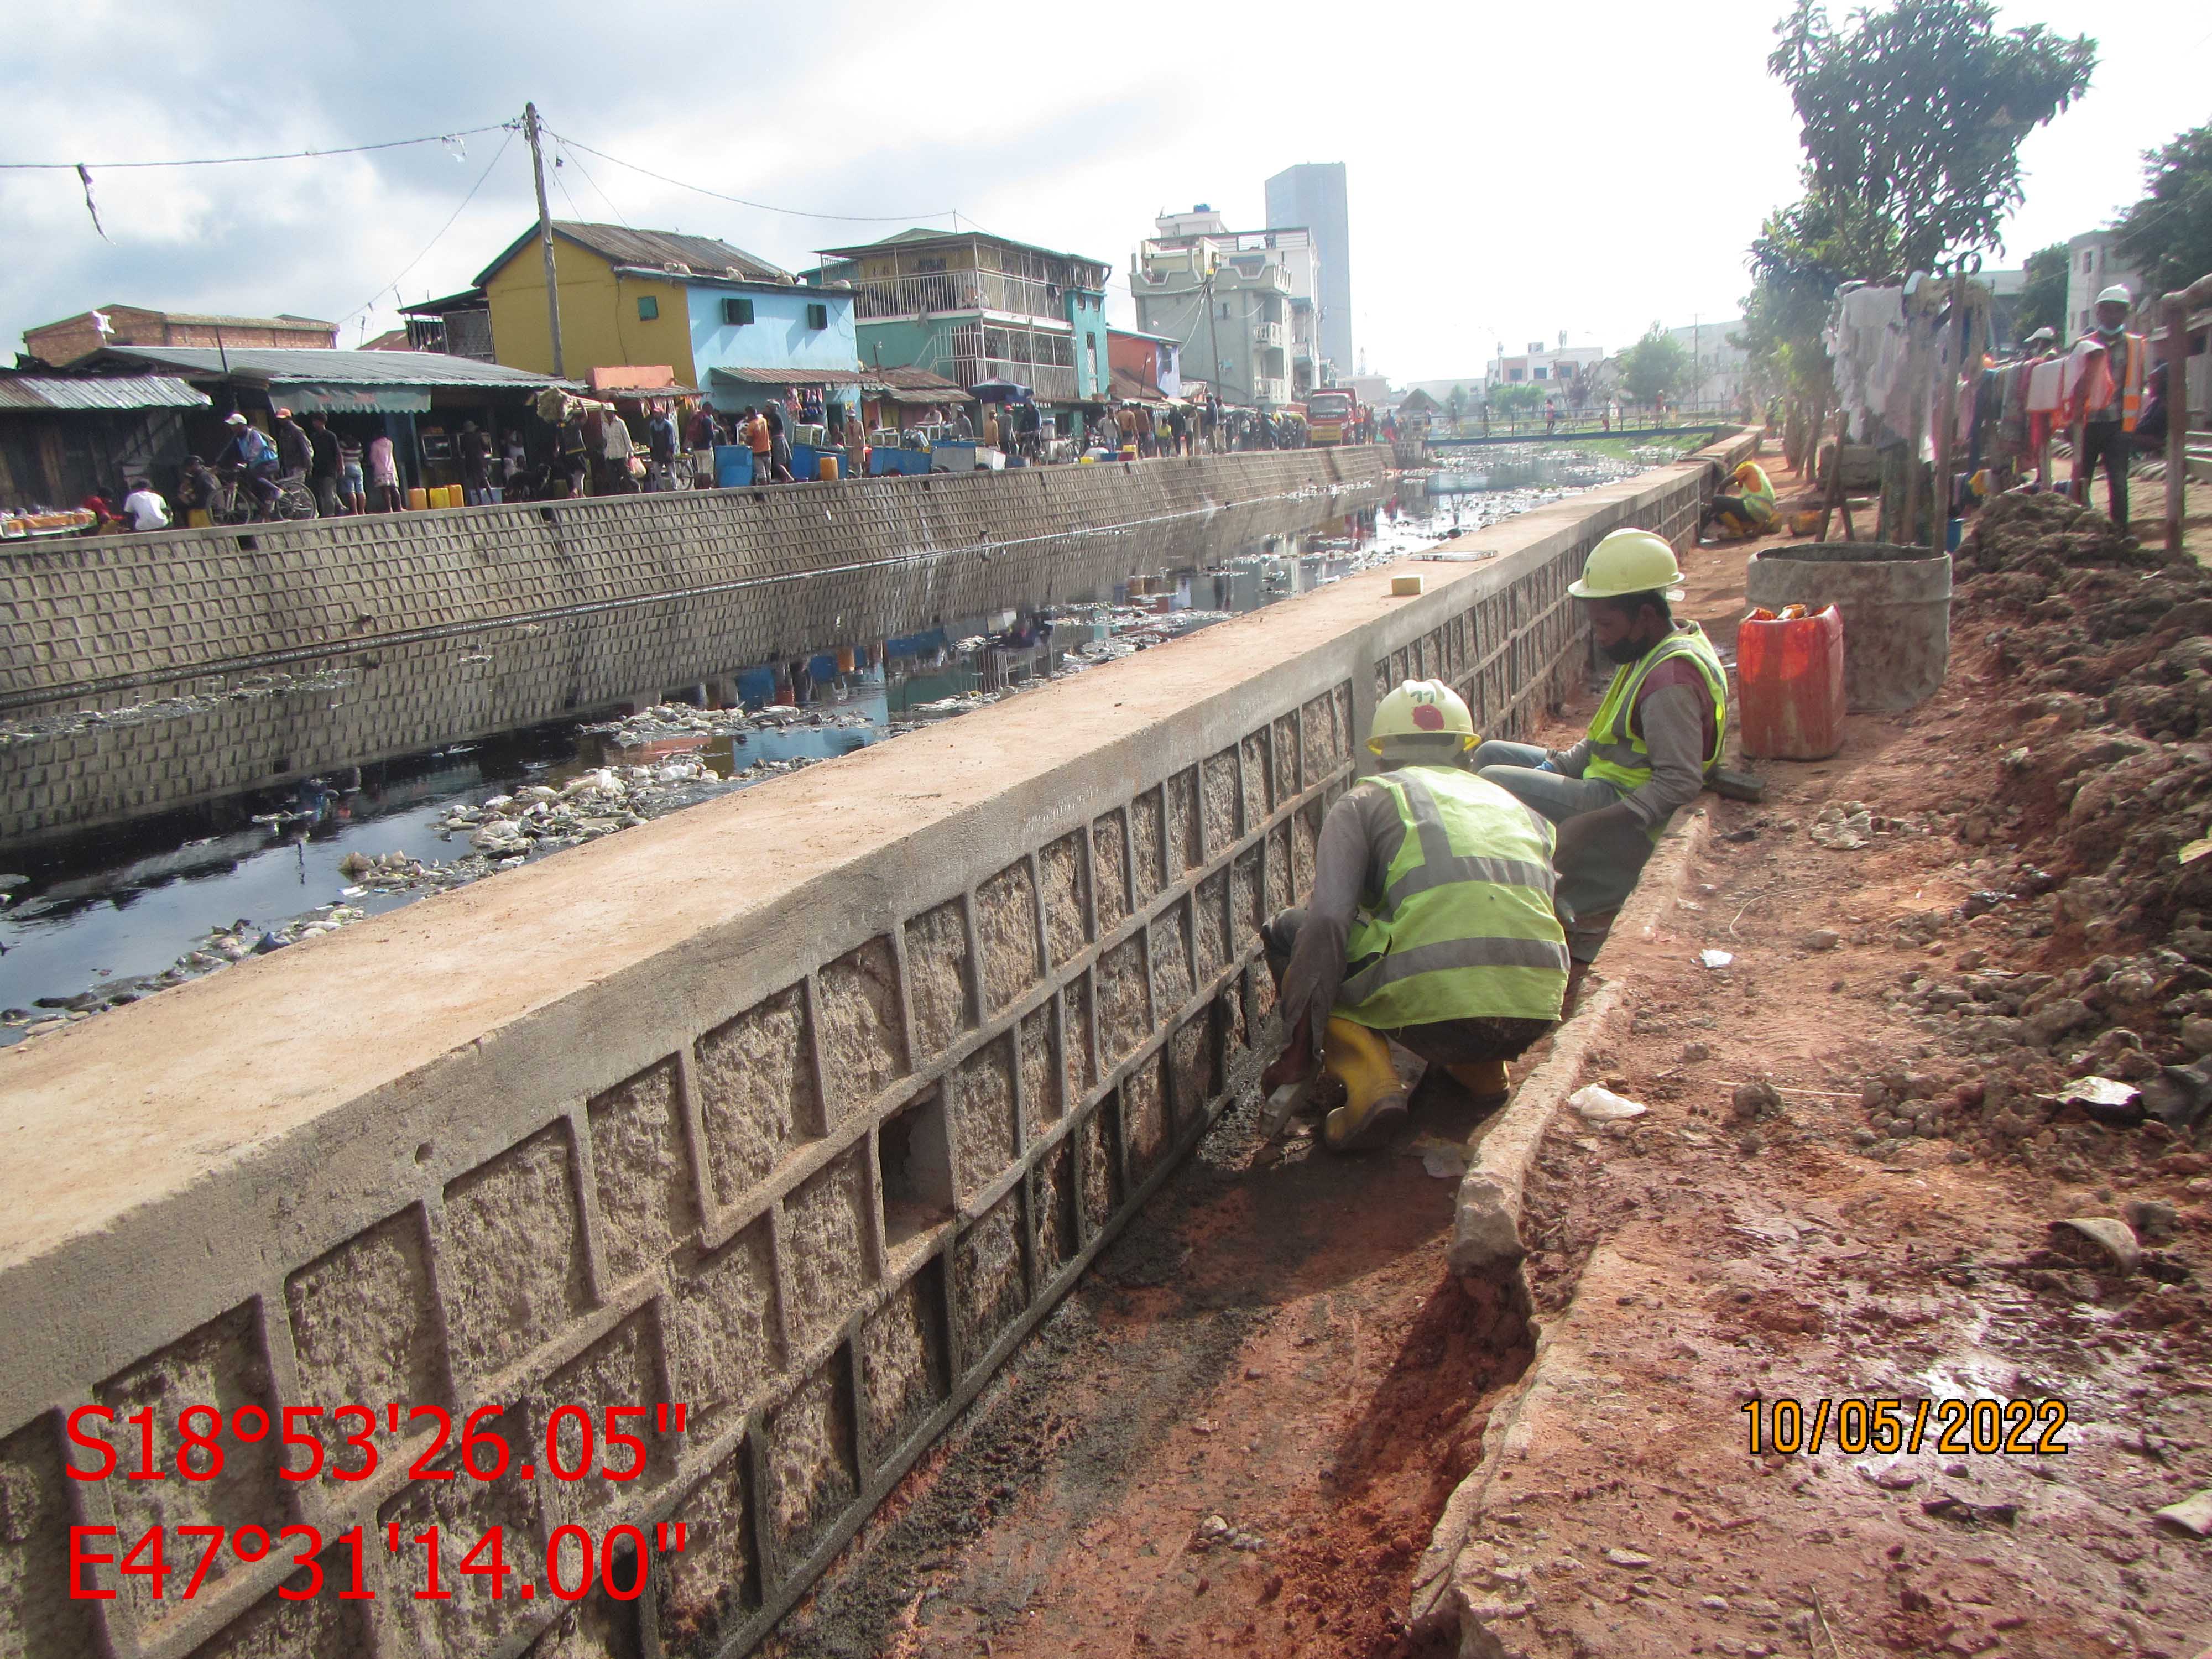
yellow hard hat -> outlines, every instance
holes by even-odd
[[[1626,528],[1612,532],[1600,541],[1589,556],[1582,578],[1570,585],[1569,593],[1579,599],[1607,599],[1661,591],[1671,602],[1685,596],[1677,586],[1683,577],[1671,544],[1662,537],[1646,530]]]
[[[1461,749],[1471,749],[1479,742],[1467,704],[1449,685],[1439,680],[1409,680],[1401,684],[1378,702],[1367,744],[1373,754],[1383,755],[1385,744],[1393,739],[1456,734],[1462,738]]]

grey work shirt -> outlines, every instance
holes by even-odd
[[[1705,786],[1705,760],[1714,742],[1713,711],[1702,672],[1687,656],[1676,656],[1656,666],[1645,679],[1628,718],[1629,729],[1644,739],[1652,772],[1650,781],[1621,798],[1647,828],[1662,823],[1675,811],[1695,799]],[[1553,766],[1565,775],[1582,778],[1591,755],[1592,741],[1588,736],[1571,749],[1550,755]]]
[[[1294,1031],[1300,1017],[1310,1011],[1310,1036],[1316,1054],[1345,975],[1349,929],[1359,910],[1363,892],[1384,890],[1384,877],[1403,843],[1404,826],[1394,797],[1382,787],[1366,781],[1353,787],[1328,810],[1317,841],[1313,888],[1290,961],[1284,970],[1279,999],[1285,1030]]]

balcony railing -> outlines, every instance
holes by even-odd
[[[999,379],[1031,386],[1037,398],[1051,401],[1074,400],[1078,392],[1077,371],[1071,366],[1042,365],[988,357],[957,356],[951,359],[951,375],[963,388],[971,388],[982,380]]]
[[[1252,325],[1252,340],[1255,346],[1279,348],[1285,344],[1285,331],[1281,323],[1259,322]]]
[[[995,272],[968,270],[857,281],[853,283],[856,319],[878,319],[935,313],[991,310],[1026,316],[1063,319],[1056,290],[1048,283]]]
[[[1289,383],[1285,378],[1261,377],[1255,380],[1252,385],[1252,394],[1255,403],[1262,404],[1286,403],[1290,401]]]

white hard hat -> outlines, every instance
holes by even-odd
[[[228,425],[242,426],[248,424],[246,418],[240,413],[234,411],[224,417],[224,423]]]
[[[2095,303],[2101,305],[2108,303],[2116,303],[2124,306],[2132,306],[2132,296],[2128,288],[2124,284],[2113,284],[2104,289],[2098,295]]]

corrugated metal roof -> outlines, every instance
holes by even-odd
[[[153,362],[181,371],[192,379],[233,377],[248,381],[312,382],[335,385],[389,385],[438,387],[532,387],[574,383],[490,362],[441,353],[264,348],[229,349],[112,345],[94,355],[96,360]]]
[[[700,275],[735,276],[754,280],[775,281],[788,275],[775,264],[717,239],[595,223],[554,220],[550,228],[557,235],[592,251],[613,264],[665,270],[672,264],[682,264]],[[539,235],[534,224],[476,276],[476,285],[481,287]]]
[[[202,408],[210,406],[211,399],[181,380],[163,376],[137,376],[124,378],[66,378],[0,376],[0,409],[115,410],[130,410],[158,408]]]

